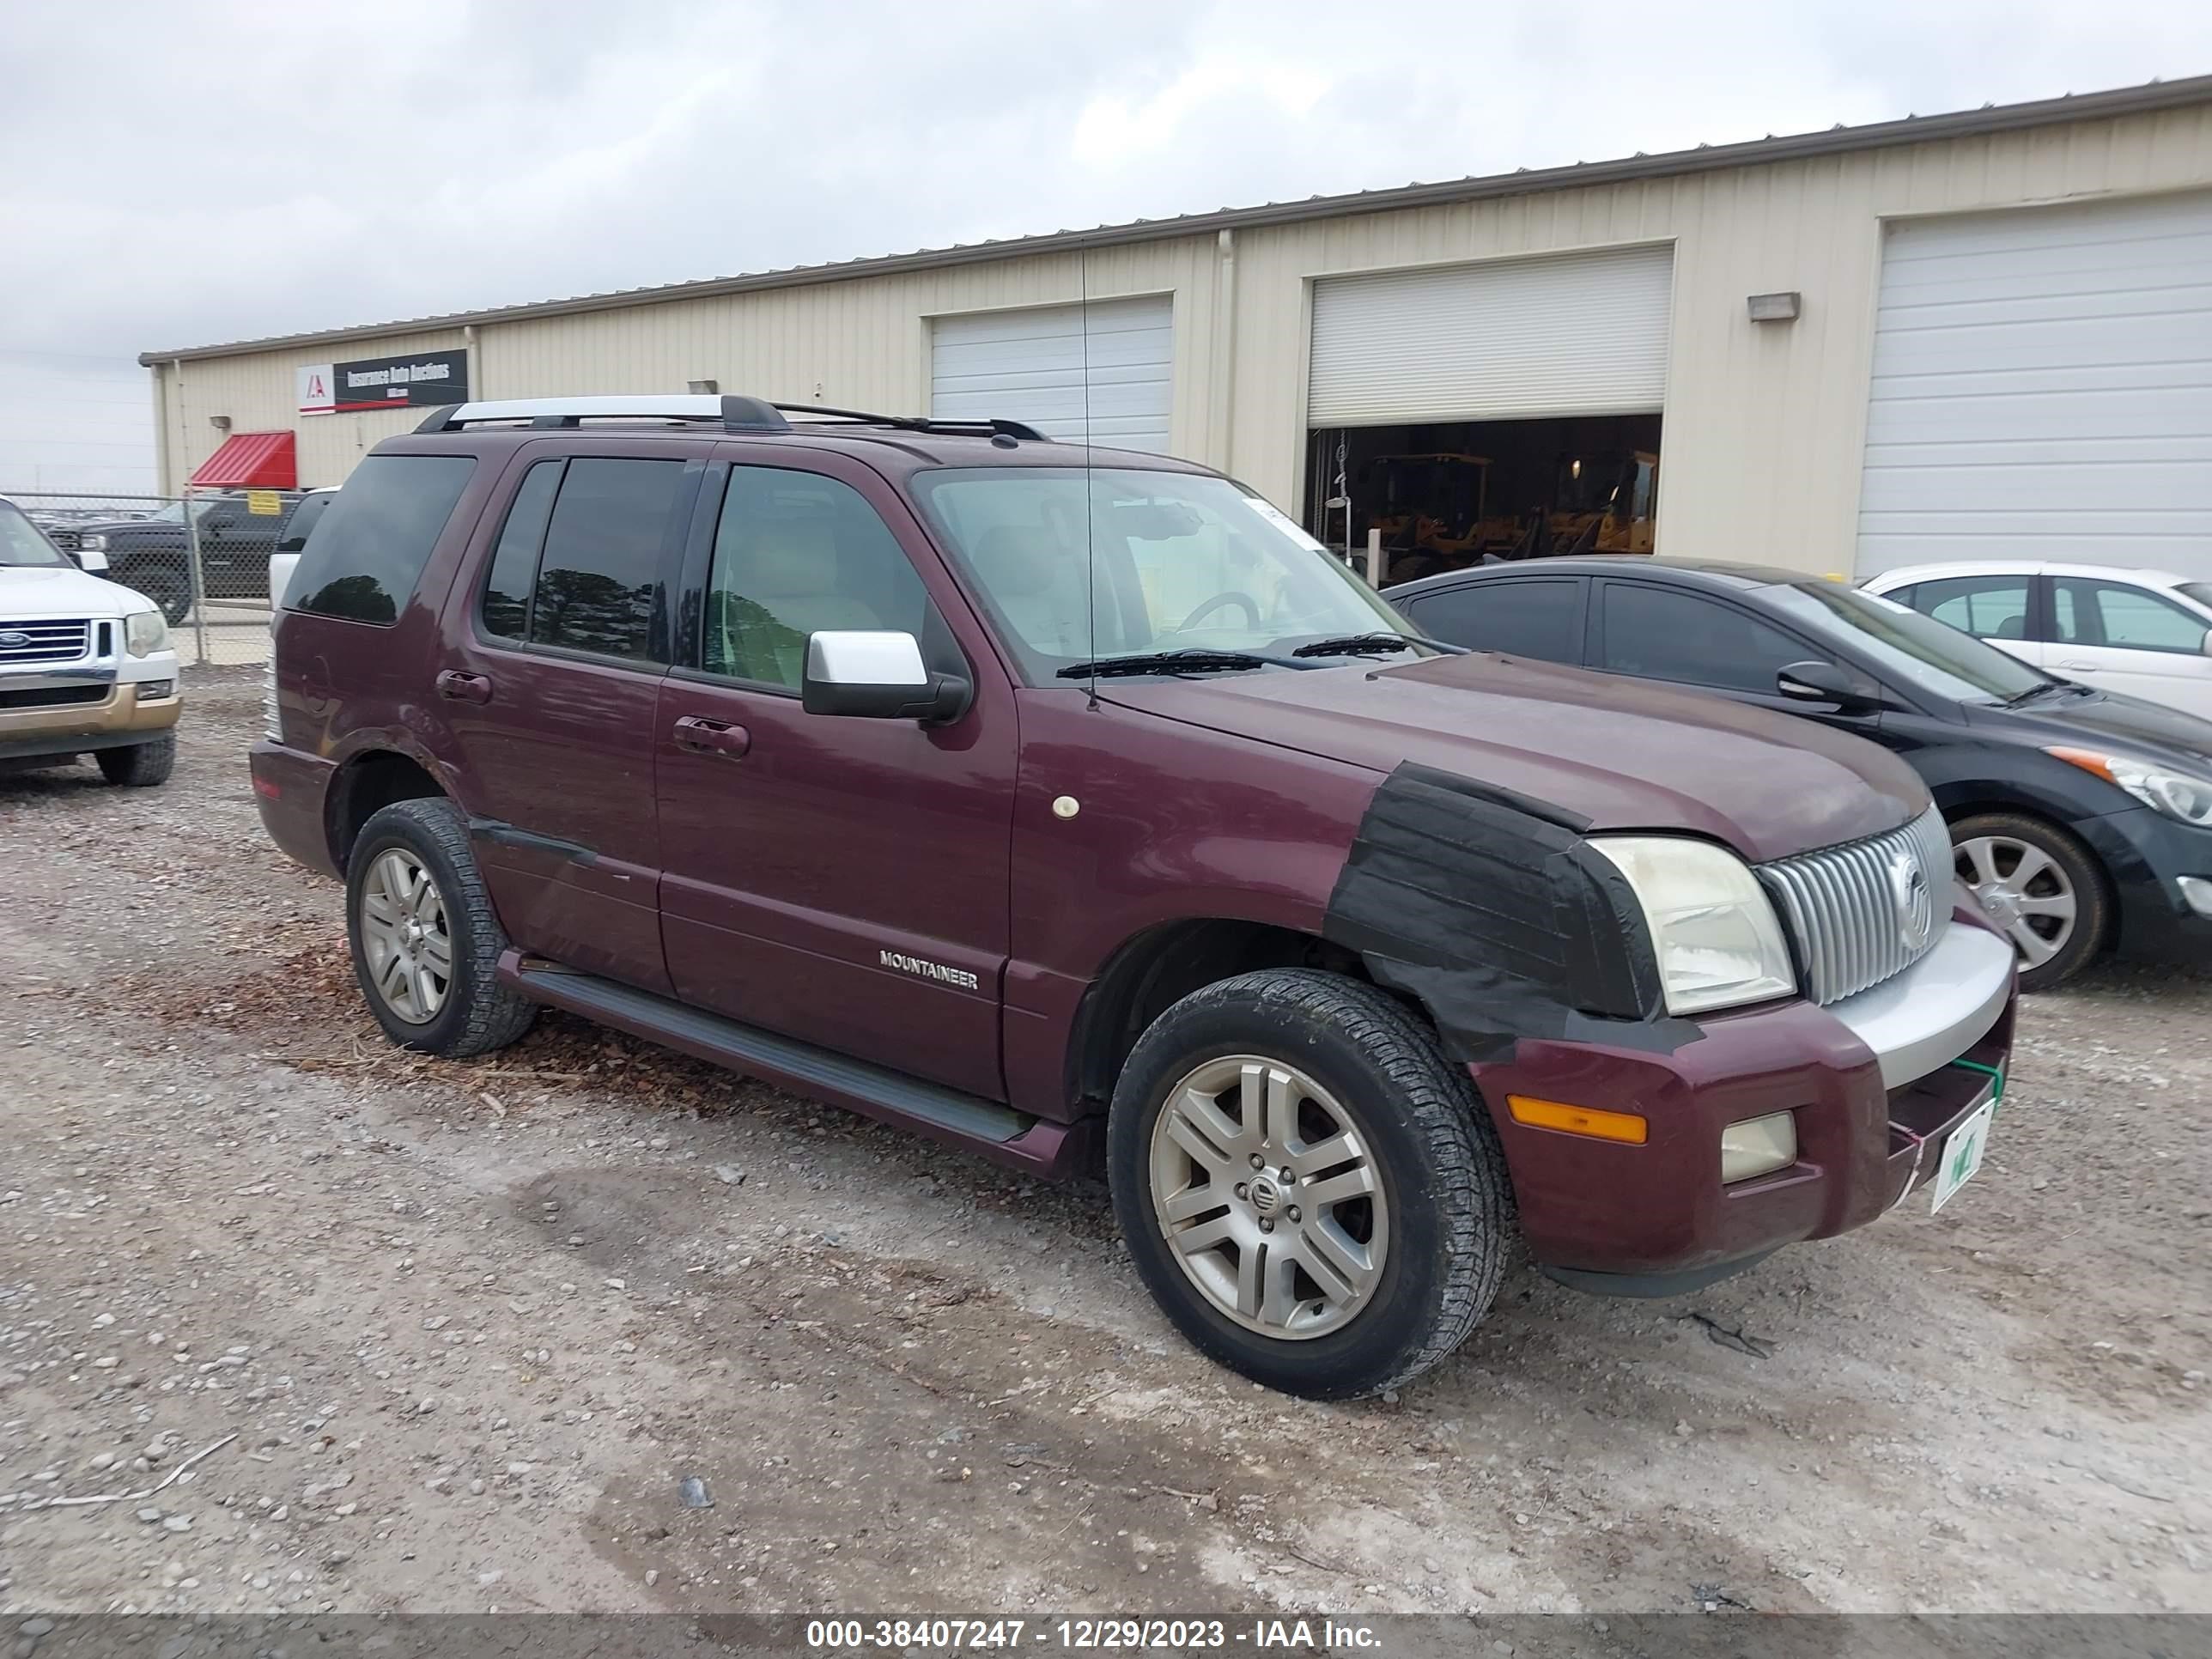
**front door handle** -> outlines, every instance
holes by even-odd
[[[447,669],[437,675],[435,684],[440,695],[447,699],[479,704],[487,704],[493,699],[493,683],[488,676]]]
[[[742,758],[750,749],[750,733],[744,726],[707,717],[689,714],[676,720],[673,730],[674,741],[681,747],[698,753],[720,755],[731,758]]]
[[[2070,672],[2094,672],[2097,665],[2094,662],[2077,660],[2061,660],[2054,665],[2059,669]]]

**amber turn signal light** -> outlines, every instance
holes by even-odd
[[[1586,1108],[1510,1093],[1506,1098],[1510,1116],[1518,1123],[1582,1136],[1636,1145],[1644,1144],[1647,1140],[1648,1121],[1640,1115]]]

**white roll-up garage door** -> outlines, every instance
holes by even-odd
[[[1668,356],[1672,278],[1672,249],[1662,246],[1322,279],[1315,286],[1308,424],[1316,428],[1459,420],[1510,419],[1659,411],[1662,408]]]
[[[2196,194],[1893,223],[1885,242],[1859,520],[1857,572],[1863,576],[1904,565],[1978,558],[2040,559],[2149,566],[2212,579],[2212,195]]]
[[[1159,296],[935,319],[933,325],[932,412],[939,417],[1012,419],[1025,422],[1055,438],[1079,442],[1085,434],[1085,369],[1088,358],[1088,440],[1097,445],[1164,453],[1169,449],[1174,344],[1171,296]]]

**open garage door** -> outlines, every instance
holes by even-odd
[[[1358,563],[1373,538],[1386,583],[1496,558],[1530,558],[1560,553],[1650,552],[1655,544],[1662,421],[1669,353],[1672,249],[1641,247],[1323,279],[1315,284],[1309,408],[1308,526]]]
[[[2195,194],[1893,223],[1885,244],[1861,500],[1856,569],[1863,577],[1901,566],[1989,556],[2147,566],[2212,580],[2212,195]]]
[[[1672,249],[1655,246],[1322,279],[1315,286],[1308,425],[1314,428],[1607,415],[1660,410],[1663,404],[1669,345]]]
[[[1085,433],[1085,377],[1088,366],[1090,441],[1101,446],[1167,453],[1170,442],[1173,356],[1172,299],[1162,296],[1094,302],[1086,307],[1063,306],[939,318],[933,325],[932,414],[948,418],[1007,418],[1027,422],[1054,438],[1080,442]]]

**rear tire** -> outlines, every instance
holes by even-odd
[[[94,757],[105,779],[111,784],[128,787],[149,787],[167,782],[173,770],[177,743],[173,732],[139,744],[94,750]]]
[[[353,965],[362,994],[388,1037],[401,1047],[455,1059],[508,1047],[526,1031],[536,1016],[536,1005],[497,981],[497,964],[507,944],[474,860],[465,820],[458,805],[444,797],[399,801],[373,814],[355,840],[348,859],[347,921]]]
[[[2075,976],[2100,954],[2110,936],[2114,906],[2106,873],[2093,853],[2069,831],[2045,819],[2023,813],[1994,812],[1966,817],[1949,826],[1958,872],[2014,945],[2021,991],[2036,992],[2051,988]]]
[[[1118,1080],[1108,1123],[1109,1172],[1117,1217],[1138,1273],[1170,1320],[1200,1352],[1258,1382],[1307,1398],[1346,1400],[1405,1383],[1439,1363],[1470,1333],[1497,1293],[1515,1231],[1510,1188],[1495,1133],[1465,1073],[1445,1060],[1432,1032],[1382,991],[1340,975],[1304,969],[1266,969],[1206,987],[1169,1007],[1140,1037]]]

